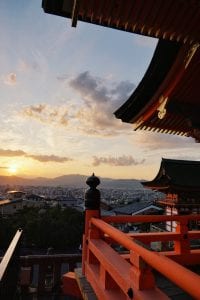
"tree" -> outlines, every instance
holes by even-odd
[[[78,247],[82,241],[83,226],[84,222],[83,214],[72,208],[68,207],[64,209],[59,207],[43,209],[35,208],[29,208],[27,207],[22,210],[14,215],[4,218],[0,218],[0,232],[1,248],[7,248],[10,241],[18,228],[23,228],[23,246],[30,247],[34,244],[37,248],[41,249],[46,249],[50,247],[53,247],[55,251],[65,251],[71,249],[78,249]]]

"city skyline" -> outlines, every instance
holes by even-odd
[[[80,174],[89,175],[93,172],[102,177],[121,178],[152,179],[157,173],[162,157],[199,160],[198,146],[191,138],[145,132],[134,132],[130,124],[121,123],[113,114],[116,109],[127,100],[142,78],[150,62],[157,43],[156,39],[149,38],[79,22],[77,28],[71,28],[71,20],[43,13],[41,6],[41,0],[31,1],[20,0],[19,2],[2,0],[0,4],[1,24],[0,30],[2,39],[0,50],[1,74],[1,112],[0,163],[1,175],[13,175],[35,177],[54,177],[66,174]]]

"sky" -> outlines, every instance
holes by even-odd
[[[71,20],[45,13],[41,7],[41,0],[0,0],[0,34],[1,38],[0,51],[0,124],[1,128],[0,141],[0,175],[14,175],[28,177],[55,177],[67,174],[78,174],[91,175],[94,171],[97,176],[103,177],[120,178],[153,179],[158,171],[162,157],[169,158],[199,160],[199,146],[190,138],[181,137],[140,131],[134,132],[131,124],[123,123],[114,116],[114,111],[124,103],[143,77],[153,55],[157,43],[156,39],[149,38],[116,30],[79,22],[76,28],[71,28]]]

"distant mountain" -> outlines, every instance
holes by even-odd
[[[57,186],[78,187],[87,187],[86,182],[86,178],[87,180],[88,176],[76,174],[73,174],[69,175],[65,175],[53,178],[36,177],[36,178],[31,179],[23,178],[15,176],[0,176],[0,185],[20,185],[41,186]],[[139,189],[143,188],[139,180],[131,179],[118,179],[104,178],[100,178],[101,183],[99,187],[106,188],[130,188]]]
[[[30,183],[29,179],[27,179],[15,176],[0,176],[0,185],[29,185],[29,181]]]
[[[140,180],[132,179],[116,179],[104,178],[100,178],[101,182],[101,186],[107,188],[116,188],[114,189],[121,188],[125,188],[130,189],[128,188],[138,189],[142,189],[143,187],[140,182]]]

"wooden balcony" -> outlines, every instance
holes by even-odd
[[[86,192],[85,231],[83,237],[83,243],[82,256],[78,254],[46,255],[32,255],[20,257],[18,252],[21,235],[21,231],[17,232],[0,266],[1,290],[0,299],[15,299],[7,296],[10,291],[15,291],[19,286],[21,299],[72,299],[63,297],[73,296],[80,299],[120,300],[129,299],[154,300],[177,299],[199,299],[200,289],[199,263],[200,259],[200,230],[189,230],[190,221],[200,221],[200,215],[176,215],[172,216],[162,215],[120,216],[100,216],[100,194],[96,187],[98,180],[89,180],[90,189]],[[158,231],[154,232],[124,232],[119,230],[123,224],[140,224],[149,223],[154,225],[166,222],[174,222],[178,223],[175,232]],[[151,245],[157,242],[160,246],[159,250]],[[196,248],[193,247],[192,241],[196,241]],[[78,272],[73,270],[81,266]],[[91,296],[86,296],[87,292]]]
[[[63,274],[67,272],[72,271],[81,264],[81,254],[56,254],[54,255],[35,255],[21,256],[20,259],[21,272],[20,277],[20,282],[21,294],[24,299],[28,299],[25,297],[35,297],[35,299],[48,299],[43,297],[62,296],[62,284],[61,279]]]
[[[68,254],[46,255],[34,255],[20,256],[20,244],[22,236],[22,230],[18,230],[16,233],[0,263],[0,300],[35,299],[48,299],[53,297],[58,299],[62,299],[62,287],[61,278],[64,273],[74,270],[81,262],[81,254]],[[65,297],[64,299],[70,299]]]
[[[69,298],[63,298],[63,294],[70,295],[77,295],[78,285],[70,285],[71,290],[66,291],[65,287],[66,281],[70,277],[63,276],[63,280],[61,284],[61,276],[69,271],[71,273],[79,266],[82,258],[82,275],[91,287],[98,299],[142,299],[170,299],[166,286],[163,288],[163,278],[171,281],[175,286],[180,288],[183,298],[186,294],[189,299],[198,298],[200,291],[200,279],[198,275],[190,270],[199,263],[200,257],[200,249],[192,249],[190,240],[200,240],[200,231],[189,231],[187,225],[190,220],[200,220],[200,215],[174,216],[129,216],[101,217],[98,210],[86,210],[85,233],[83,239],[83,255],[79,254],[35,255],[22,256],[16,260],[16,254],[14,262],[18,261],[18,268],[12,269],[13,275],[19,274],[20,292],[21,299],[48,299],[48,297],[59,297],[56,299],[71,299]],[[124,233],[117,229],[118,224],[127,223],[153,223],[168,222],[171,221],[177,221],[179,225],[176,232],[162,232]],[[166,248],[166,244],[170,242],[173,246],[172,250],[156,252],[151,249],[151,243],[158,241]],[[14,250],[19,243],[21,236],[21,231],[14,238],[15,243],[10,245],[8,253],[19,253]],[[4,277],[4,292],[10,289],[10,278]],[[6,263],[7,259],[3,258],[1,264],[1,274],[5,273],[2,267],[10,265]],[[10,299],[4,296],[0,299]],[[70,275],[71,279],[77,280]],[[17,286],[17,280],[14,285]],[[191,267],[189,269],[184,266]],[[77,298],[81,299],[81,295]]]
[[[169,299],[167,294],[162,291],[156,283],[155,273],[157,272],[175,284],[192,297],[198,299],[200,292],[200,276],[183,266],[194,266],[200,262],[200,249],[193,250],[190,244],[190,240],[200,239],[200,231],[189,231],[187,225],[190,220],[200,220],[200,215],[174,216],[127,216],[107,217],[97,218],[97,211],[90,211],[86,213],[86,230],[84,238],[84,246],[82,266],[83,266],[83,272],[96,293],[98,299],[132,299],[131,295],[134,294],[134,299]],[[123,233],[109,224],[133,223],[160,222],[177,220],[178,224],[176,232]],[[156,252],[151,249],[150,244],[158,240],[164,244],[170,242],[174,245],[172,251],[164,251]],[[126,250],[126,254],[123,254],[116,250],[116,244]]]
[[[197,267],[200,260],[200,246],[193,250],[191,241],[197,240],[197,245],[200,238],[200,230],[191,231],[188,227],[189,221],[200,220],[200,215],[182,215],[168,216],[164,215],[160,216],[156,215],[144,216],[125,216],[101,217],[98,205],[100,196],[96,189],[97,181],[95,178],[93,184],[91,179],[89,182],[90,188],[86,194],[85,232],[83,238],[82,273],[85,278],[92,288],[97,298],[101,300],[147,299],[176,299],[199,299],[200,291],[200,276],[194,271],[199,271]],[[119,224],[126,223],[150,223],[171,222],[173,221],[177,222],[176,232],[124,233],[117,228]],[[161,243],[163,246],[159,252],[152,249],[151,243],[156,241]],[[163,280],[171,284],[170,288],[180,292],[174,294],[169,292],[169,288],[163,287]],[[62,284],[67,286],[68,279],[66,275]],[[82,291],[83,299],[85,299],[84,291]],[[171,247],[165,247],[170,243]]]

